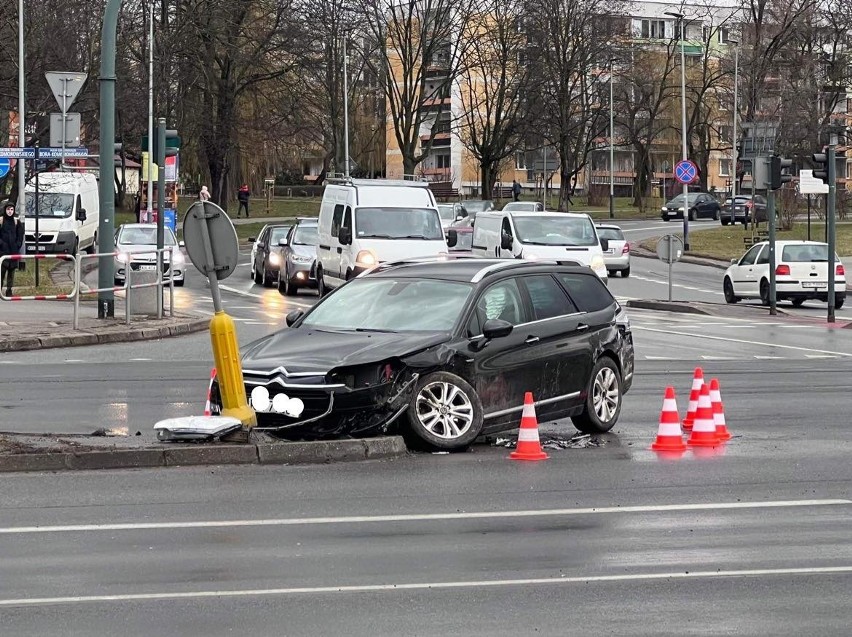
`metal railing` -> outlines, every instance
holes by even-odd
[[[8,255],[0,257],[0,273],[6,274],[2,266],[4,261],[10,261],[16,263],[30,259],[35,260],[42,260],[53,259],[61,261],[69,261],[73,263],[75,270],[78,266],[77,256],[65,254],[26,254],[24,255]],[[14,295],[8,296],[3,293],[3,289],[0,289],[0,300],[11,301],[38,301],[69,300],[77,296],[79,289],[79,280],[75,278],[74,285],[71,292],[66,294],[44,295],[32,295],[26,296]],[[5,284],[5,280],[0,282]]]

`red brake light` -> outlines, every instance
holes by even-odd
[[[845,276],[845,270],[844,265],[840,264],[836,266],[836,275],[841,276]]]
[[[626,254],[629,253],[630,249],[630,246],[628,242],[626,242],[622,250],[622,254]],[[841,267],[842,269],[842,266],[838,266]]]
[[[785,264],[776,266],[776,276],[789,276],[791,273],[790,266]]]

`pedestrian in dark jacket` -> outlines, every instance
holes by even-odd
[[[13,203],[7,201],[4,206],[2,220],[0,220],[0,257],[20,254],[24,241],[24,225],[15,219],[15,207]],[[0,285],[5,285],[5,296],[11,296],[14,283],[14,273],[17,268],[17,261],[3,260],[0,270]]]
[[[250,193],[249,188],[247,184],[243,184],[240,188],[238,192],[238,200],[239,202],[238,215],[239,217],[244,207],[246,213],[246,217],[249,218],[249,203]]]
[[[512,188],[511,190],[513,199],[516,203],[519,199],[521,192],[521,187],[519,183],[515,180],[513,180]]]

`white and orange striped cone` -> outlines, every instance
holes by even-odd
[[[651,445],[651,449],[656,451],[677,452],[685,451],[687,448],[683,441],[679,415],[676,401],[674,388],[670,386],[665,389],[665,394],[656,441]]]
[[[692,429],[696,415],[701,388],[704,383],[703,368],[697,367],[694,372],[694,376],[686,416],[682,423],[684,432]]]
[[[533,394],[526,391],[516,450],[511,453],[509,458],[514,460],[537,461],[548,459],[548,455],[542,451],[539,436],[537,419],[534,406]]]
[[[688,447],[713,447],[719,444],[716,434],[716,428],[713,416],[712,405],[708,386],[703,384],[699,396],[698,407],[692,431],[687,443]]]
[[[717,438],[721,442],[725,442],[731,439],[731,435],[726,426],[726,420],[724,412],[724,406],[721,400],[720,385],[717,378],[712,378],[710,386],[710,394]]]
[[[204,416],[212,416],[212,407],[211,402],[212,388],[213,382],[217,374],[215,366],[211,371],[210,379],[207,392],[205,408],[204,412]]]

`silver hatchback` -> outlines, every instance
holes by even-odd
[[[630,245],[619,226],[608,224],[599,224],[596,226],[599,239],[608,239],[608,249],[603,251],[604,262],[610,277],[614,276],[616,273],[620,273],[622,277],[628,277],[630,274]]]

